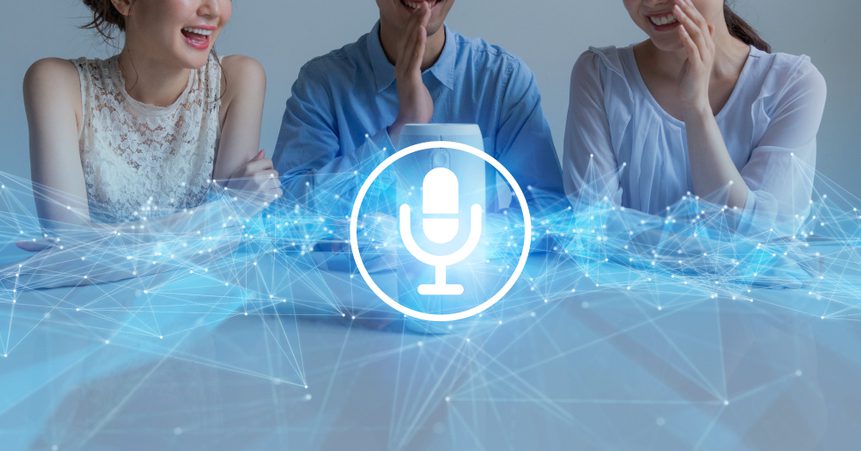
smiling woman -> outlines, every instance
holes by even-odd
[[[805,221],[810,207],[816,158],[816,138],[826,99],[826,82],[808,57],[770,52],[770,46],[722,0],[623,0],[630,17],[649,39],[623,48],[593,48],[583,54],[573,67],[564,156],[567,192],[573,196],[610,200],[623,206],[650,213],[662,213],[679,201],[696,196],[736,214],[727,215],[737,230],[792,236]]]
[[[30,131],[31,171],[39,216],[48,232],[76,225],[99,231],[102,223],[125,223],[128,234],[142,229],[134,224],[146,220],[150,228],[183,227],[189,215],[174,213],[204,206],[209,194],[223,181],[245,201],[245,213],[254,214],[281,192],[272,163],[258,149],[265,79],[262,67],[252,59],[240,55],[218,58],[212,48],[232,15],[231,0],[83,0],[93,19],[83,27],[95,29],[108,40],[118,31],[126,35],[122,52],[106,60],[81,58],[73,61],[51,58],[33,63],[24,79],[24,96]]]

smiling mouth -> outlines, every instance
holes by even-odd
[[[648,16],[649,21],[657,28],[661,29],[668,28],[675,26],[678,22],[677,18],[671,13],[663,15]]]
[[[196,49],[203,50],[209,48],[213,33],[213,30],[193,27],[184,27],[181,31],[187,43],[192,47]]]
[[[415,10],[421,7],[422,4],[426,3],[430,3],[431,8],[435,7],[437,4],[442,3],[443,0],[433,0],[429,2],[424,1],[420,1],[416,2],[405,0],[400,0],[400,3],[405,7],[411,10]]]

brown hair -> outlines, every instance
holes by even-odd
[[[94,29],[107,40],[111,40],[114,36],[113,32],[115,28],[121,31],[125,31],[125,17],[117,11],[111,0],[83,0],[83,2],[92,12],[92,20],[81,27],[85,29]]]
[[[725,1],[724,6],[724,14],[727,26],[731,35],[739,39],[746,44],[751,45],[765,52],[771,52],[771,47],[756,31],[752,26],[733,11]]]

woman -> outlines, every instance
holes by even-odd
[[[816,137],[827,93],[824,79],[807,57],[770,52],[770,46],[721,0],[623,0],[632,20],[649,36],[644,42],[623,48],[590,49],[579,58],[572,72],[570,106],[565,139],[564,166],[568,194],[610,200],[617,204],[650,213],[660,213],[689,193],[737,211],[738,230],[760,231],[775,228],[792,235],[806,217],[811,200],[816,151]]]
[[[189,213],[205,201],[214,188],[230,187],[249,206],[242,211],[252,214],[281,193],[278,178],[270,160],[257,151],[265,86],[265,75],[259,63],[245,56],[216,57],[212,47],[233,13],[231,0],[83,0],[94,16],[88,25],[109,39],[114,28],[126,34],[122,52],[106,60],[78,59],[73,61],[51,58],[38,61],[28,70],[24,82],[24,96],[30,132],[31,168],[38,213],[46,227],[63,228],[82,225],[87,230],[117,230],[104,224],[125,223],[124,231],[143,230],[134,223],[147,219],[151,231],[155,223],[162,231],[187,224]]]

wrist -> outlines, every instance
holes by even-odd
[[[708,100],[703,101],[697,101],[690,103],[683,113],[684,117],[683,118],[684,122],[699,121],[705,119],[714,117],[714,113]]]

